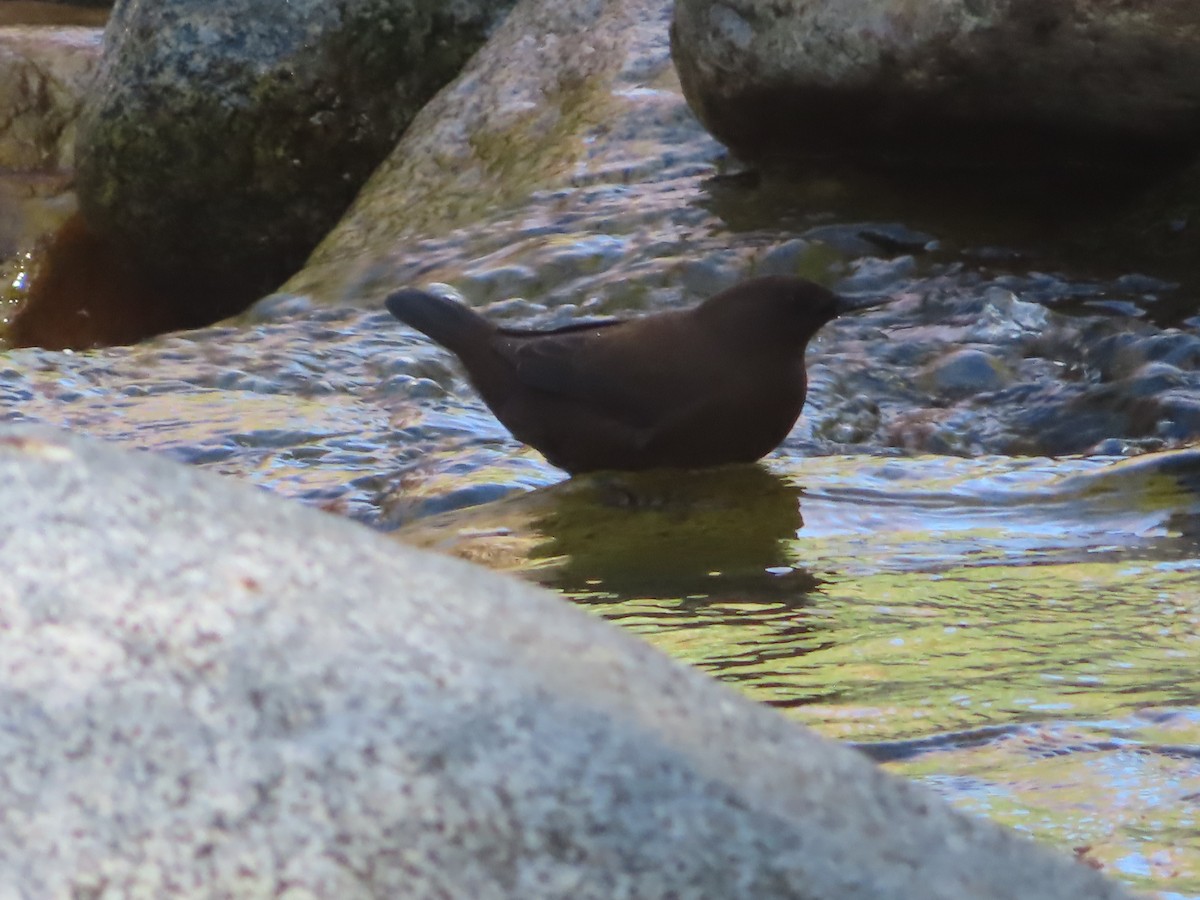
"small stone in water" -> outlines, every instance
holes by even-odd
[[[313,309],[312,299],[306,296],[283,293],[276,293],[264,297],[251,306],[245,315],[249,321],[257,323],[264,323],[299,317],[307,314]]]
[[[943,396],[959,397],[999,390],[1011,382],[1011,373],[1002,362],[979,350],[971,349],[962,349],[946,355],[927,366],[918,374],[918,382],[927,389]]]

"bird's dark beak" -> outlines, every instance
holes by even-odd
[[[886,304],[892,300],[891,296],[871,294],[850,296],[844,295],[837,295],[836,315],[841,315]]]

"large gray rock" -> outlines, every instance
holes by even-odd
[[[172,0],[124,0],[115,6],[106,31],[104,61],[78,133],[78,187],[82,209],[92,229],[124,250],[172,290],[164,293],[169,300],[212,304],[197,320],[233,311],[278,284],[295,269],[335,221],[417,111],[456,72],[512,4],[487,0],[355,0],[336,4],[318,0]]]
[[[99,33],[96,29],[77,27],[38,28],[30,27],[0,27],[0,170],[24,172],[59,172],[72,169],[74,161],[75,127],[86,86],[94,76],[100,48]]]
[[[46,429],[0,428],[0,866],[4,896],[426,898],[897,898],[1115,898],[1127,895],[1090,868],[1050,853],[991,823],[957,813],[923,788],[888,776],[852,750],[841,748],[675,663],[548,593],[452,560],[409,549],[346,522],[153,457],[121,452]]]
[[[969,3],[926,0],[678,0],[673,25],[673,54],[689,101],[711,132],[745,158],[852,149],[873,157],[929,160],[940,157],[1021,165],[1049,161],[1092,161],[1105,154],[1132,156],[1150,151],[1185,152],[1200,141],[1200,8],[1191,0],[975,0]]]

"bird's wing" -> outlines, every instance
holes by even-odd
[[[660,358],[655,354],[629,352],[623,341],[608,339],[617,337],[616,327],[629,324],[615,321],[571,327],[550,333],[503,332],[496,344],[497,348],[513,367],[520,382],[528,387],[589,407],[609,418],[640,426],[653,422],[660,414],[658,399],[661,395],[651,387],[662,376]],[[669,348],[662,348],[662,353],[670,353]]]

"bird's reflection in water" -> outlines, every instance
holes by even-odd
[[[795,567],[788,548],[803,524],[798,487],[760,465],[740,465],[693,471],[661,470],[642,473],[606,473],[576,478],[563,485],[532,520],[532,529],[542,538],[529,549],[530,575],[545,585],[571,594],[690,600],[726,598],[777,603],[786,596],[798,601],[818,583],[808,572]]]

